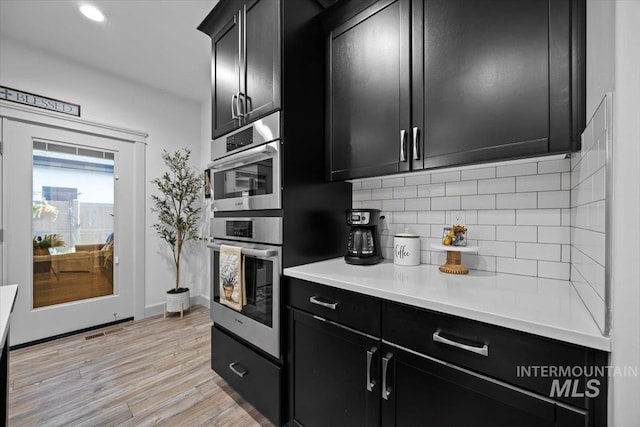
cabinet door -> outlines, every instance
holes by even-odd
[[[410,59],[410,27],[410,0],[381,0],[356,16],[337,25],[328,34],[328,100],[327,125],[329,178],[335,180],[378,175],[409,170]],[[401,132],[405,135],[402,141]]]
[[[425,160],[416,162],[414,168],[435,167],[519,157],[572,149],[572,136],[569,130],[575,123],[570,114],[572,98],[577,103],[578,94],[571,87],[572,74],[571,19],[569,1],[523,0],[508,2],[500,0],[414,0],[413,31],[414,124],[420,128]]]
[[[343,426],[348,427],[379,425],[380,391],[378,378],[380,341],[366,335],[294,309],[289,309],[290,349],[291,366],[289,383],[291,387],[291,408],[294,421],[306,427]]]
[[[241,41],[240,24],[241,14],[237,13],[212,39],[212,79],[213,83],[212,104],[212,137],[216,138],[238,127],[240,123],[237,113],[238,102],[237,98],[240,92],[240,65]]]
[[[510,427],[552,427],[565,425],[574,426],[577,420],[586,420],[586,414],[577,412],[563,419],[557,418],[561,422],[556,425],[556,406],[553,400],[542,398],[460,368],[429,358],[408,352],[389,345],[383,345],[381,356],[383,368],[381,381],[387,392],[382,401],[382,426],[406,426],[427,425],[435,427],[465,426]],[[566,420],[570,423],[562,424]]]
[[[280,108],[281,93],[280,86],[281,53],[280,40],[280,2],[273,0],[252,0],[245,5],[243,33],[244,41],[243,59],[245,72],[242,83],[242,109],[244,123],[249,123]]]

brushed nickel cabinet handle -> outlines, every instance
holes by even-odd
[[[375,380],[371,378],[371,368],[373,355],[377,352],[377,348],[373,347],[371,349],[367,350],[367,370],[366,387],[367,391],[372,392],[375,385],[376,385],[376,381]]]
[[[382,359],[382,398],[388,401],[391,394],[391,387],[387,387],[387,374],[389,361],[392,359],[393,355],[392,353],[387,353]]]
[[[238,366],[238,362],[234,362],[229,364],[229,368],[237,375],[242,378],[246,375],[247,375],[248,371],[246,370],[239,370],[235,367]]]
[[[433,333],[433,341],[441,343],[447,345],[465,350],[473,353],[488,357],[489,348],[486,344],[481,347],[476,347],[467,345],[454,341],[448,339],[441,336],[439,331]]]
[[[407,161],[406,148],[406,132],[404,129],[400,130],[400,160],[401,162],[405,162]]]
[[[233,94],[231,98],[231,107],[232,119],[235,120],[239,118],[236,112],[237,107],[236,106],[236,100],[237,102],[239,92],[234,94]]]
[[[416,160],[420,160],[420,152],[418,142],[419,132],[419,128],[417,127],[413,127],[412,131],[413,149],[413,159]]]
[[[319,297],[315,295],[309,298],[309,302],[313,304],[320,305],[320,306],[334,310],[336,310],[339,303],[337,302],[332,303],[321,301],[317,298]]]

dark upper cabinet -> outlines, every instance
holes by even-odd
[[[448,0],[376,1],[353,0],[336,6],[326,14],[325,25],[328,36],[328,86],[327,145],[330,179],[346,179],[428,168],[451,166],[571,151],[579,149],[579,136],[585,125],[585,0]],[[404,142],[400,142],[400,131],[404,131]]]
[[[280,108],[281,102],[280,77],[281,79],[280,2],[272,0],[230,1],[222,4],[214,18],[208,18],[198,28],[212,37],[212,137],[216,138],[268,114]]]
[[[327,79],[327,125],[326,132],[329,179],[338,180],[399,172],[409,170],[408,153],[410,114],[410,65],[409,50],[410,0],[384,0],[376,3],[350,19],[335,21],[335,11],[332,15],[334,27],[328,32],[327,47]]]

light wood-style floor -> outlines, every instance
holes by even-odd
[[[179,426],[272,426],[269,422],[226,384],[210,367],[210,322],[208,309],[196,305],[182,320],[176,314],[164,319],[160,316],[119,325],[10,352],[9,405],[9,426],[143,426],[156,425]],[[124,330],[88,340],[85,336],[120,328]]]

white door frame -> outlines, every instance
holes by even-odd
[[[145,188],[145,162],[147,133],[85,120],[72,116],[66,117],[61,114],[15,104],[0,100],[0,123],[5,119],[17,121],[40,126],[114,139],[133,144],[134,161],[133,182],[133,214],[130,219],[133,232],[132,238],[133,244],[132,276],[134,291],[134,319],[142,319],[145,315],[145,203],[146,199]],[[6,228],[4,222],[9,204],[5,199],[2,204],[2,211],[0,215],[3,221],[0,228]],[[6,268],[0,268],[2,285],[7,284],[7,278]],[[0,262],[6,266],[6,251],[2,252]],[[20,293],[20,287],[25,287],[29,284],[18,284]],[[6,142],[1,135],[0,141]],[[8,185],[5,179],[2,185]],[[1,194],[7,194],[1,188]],[[0,131],[2,131],[2,124],[0,124]]]

